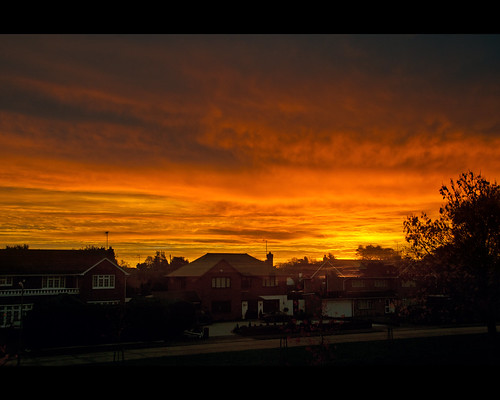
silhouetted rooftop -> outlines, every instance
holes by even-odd
[[[168,274],[169,277],[198,276],[202,276],[221,261],[225,261],[243,275],[267,275],[271,270],[269,265],[264,261],[259,260],[245,253],[244,254],[232,253],[208,253],[203,256],[191,262]]]
[[[0,249],[0,274],[21,274],[25,275],[32,274],[81,274],[105,258],[116,264],[114,253],[112,249],[107,250],[103,249],[91,250],[56,250],[34,249]]]

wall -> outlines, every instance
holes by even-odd
[[[98,302],[117,301],[124,302],[125,300],[126,276],[124,272],[108,260],[104,260],[88,271],[84,276],[80,278],[80,295],[83,301],[88,302],[94,301]],[[93,289],[93,275],[115,275],[115,283],[114,288],[105,288]]]
[[[229,320],[241,317],[241,275],[230,265],[226,261],[221,261],[201,277],[197,281],[196,287],[194,288],[200,297],[202,310],[208,310],[211,314],[214,320]],[[213,288],[212,283],[213,279],[229,279],[230,283],[229,287],[219,287]]]

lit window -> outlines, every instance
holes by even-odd
[[[115,288],[115,276],[113,275],[93,275],[93,289],[110,289]]]

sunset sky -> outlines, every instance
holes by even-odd
[[[500,35],[28,35],[0,35],[0,246],[26,244],[31,248],[67,249],[106,245],[106,231],[118,258],[134,266],[157,251],[194,260],[208,252],[243,252],[265,260],[266,242],[277,263],[296,257],[321,257],[329,252],[340,258],[353,258],[358,245],[376,244],[397,249],[404,245],[403,222],[407,216],[425,211],[434,216],[442,203],[438,188],[470,169],[493,182],[500,178]]]

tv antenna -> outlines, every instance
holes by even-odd
[[[108,243],[108,239],[109,231],[107,231],[105,232],[106,236],[106,248],[109,248]]]

